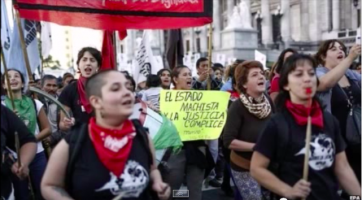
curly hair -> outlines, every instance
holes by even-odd
[[[254,68],[258,68],[262,70],[263,72],[263,64],[258,61],[253,60],[251,61],[245,61],[239,64],[235,67],[235,71],[233,79],[233,81],[231,82],[235,83],[236,89],[239,91],[237,92],[246,93],[246,90],[243,85],[247,83],[248,81],[248,79],[249,71]]]

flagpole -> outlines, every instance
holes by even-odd
[[[15,9],[15,11],[17,23],[19,34],[21,44],[24,58],[27,72],[29,79],[29,83],[33,83],[34,81],[31,70],[29,60],[27,51],[25,43],[24,34],[22,27],[21,22],[20,16],[18,10]]]
[[[174,68],[172,69],[175,69],[178,65],[178,54],[177,54],[178,52],[177,48],[178,50],[178,42],[176,43],[175,54],[175,59]]]
[[[7,91],[8,95],[10,99],[13,111],[15,111],[15,106],[14,102],[13,93],[10,87],[10,80],[8,75],[8,71],[5,59],[5,56],[4,55],[2,45],[1,47],[1,60],[3,64],[4,68],[4,73],[8,88]]]
[[[38,45],[39,50],[39,54],[41,62],[40,65],[40,79],[42,79],[44,74],[43,72],[44,68],[44,58],[42,54],[42,42],[44,41],[41,41],[42,28],[43,28],[40,22],[40,25],[39,38],[38,38],[40,42],[39,43],[39,47]]]
[[[209,75],[211,68],[210,70],[212,63],[212,49],[213,43],[212,45],[213,39],[213,28],[212,23],[210,23],[209,32],[209,39],[208,56],[208,68],[207,85],[207,90],[211,90],[211,80],[210,73]]]
[[[117,63],[117,31],[113,31],[113,45],[114,61],[115,64],[114,69],[117,70],[118,70]]]

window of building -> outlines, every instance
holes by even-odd
[[[272,24],[273,38],[273,42],[275,43],[279,42],[281,35],[281,15],[279,14],[277,15],[272,15]]]
[[[262,43],[262,18],[257,18],[256,21],[256,25],[258,33],[258,44],[261,45]]]
[[[361,9],[357,9],[357,27],[360,27],[361,23]]]
[[[199,37],[197,38],[196,39],[196,50],[199,54],[201,51],[201,41]]]
[[[190,40],[186,40],[186,52],[190,52]]]

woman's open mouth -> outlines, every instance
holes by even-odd
[[[264,82],[260,82],[256,85],[260,86],[264,86],[266,84]]]
[[[90,68],[86,68],[83,70],[87,73],[91,73],[92,71],[92,69]]]
[[[122,104],[122,105],[127,106],[132,105],[132,100],[126,100],[128,101],[124,101]]]
[[[11,87],[15,87],[18,86],[18,83],[11,83],[10,85]]]
[[[339,55],[337,58],[338,60],[339,58],[339,60],[344,58],[343,55]]]

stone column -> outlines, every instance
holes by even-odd
[[[136,51],[135,47],[134,42],[135,44],[135,35],[134,30],[128,30],[127,33],[128,35],[126,39],[126,50],[127,56],[129,59],[133,59],[134,57],[135,49]]]
[[[208,51],[208,28],[207,30],[208,25],[206,25],[202,27],[202,32],[200,33],[201,51],[203,53],[207,53]]]
[[[227,0],[227,14],[228,16],[232,14],[233,12],[234,4],[234,0]]]
[[[309,8],[309,4],[308,6],[309,1],[303,0],[301,2],[300,8],[301,10],[301,41],[309,41]]]
[[[165,38],[164,34],[164,30],[159,30],[160,32],[159,37],[160,43],[160,47],[161,55],[164,55],[165,49],[165,42],[164,38]]]
[[[282,40],[284,41],[286,49],[287,48],[288,48],[290,44],[291,38],[291,26],[290,17],[291,19],[290,10],[290,0],[281,0],[281,11],[283,15],[281,19],[281,30]]]
[[[252,21],[253,19],[251,15],[251,0],[242,0],[240,1],[245,1],[248,8],[251,21],[250,22],[251,26],[253,24]]]
[[[340,27],[340,0],[332,0],[332,11],[333,15],[332,13],[333,19],[332,17],[333,23],[333,30],[335,31],[339,31]]]
[[[214,29],[213,36],[213,41],[215,49],[220,49],[221,47],[221,32],[220,34],[221,28],[221,20],[222,18],[220,10],[220,1],[218,0],[213,0],[213,25]]]
[[[272,44],[272,29],[271,16],[270,11],[269,0],[261,0],[261,7],[262,25],[262,40],[264,45],[267,45]]]

